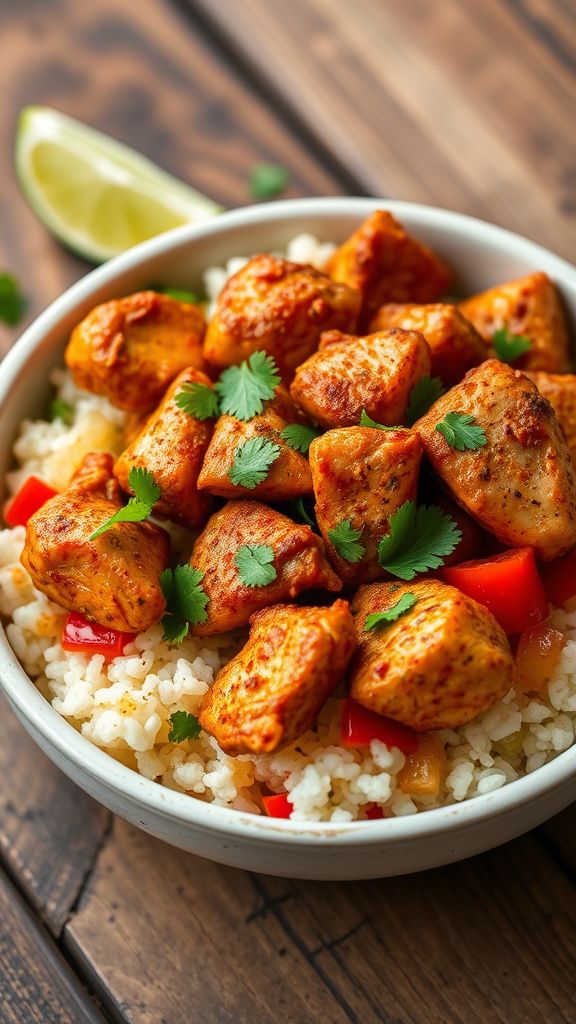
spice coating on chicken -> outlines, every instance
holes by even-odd
[[[513,682],[513,660],[505,633],[486,608],[454,588],[436,580],[407,583],[374,583],[360,588],[351,604],[355,620],[358,651],[351,667],[351,697],[371,710],[394,719],[419,731],[444,728],[458,728],[495,704],[506,694]],[[408,592],[417,599],[409,611],[390,624],[366,630],[366,616],[391,609]]]
[[[269,605],[295,598],[302,591],[312,589],[341,590],[342,584],[327,562],[322,541],[308,527],[297,524],[279,512],[259,502],[246,500],[236,500],[229,502],[210,518],[204,530],[195,543],[190,561],[191,565],[203,573],[202,586],[209,599],[206,622],[191,628],[193,633],[210,635],[228,631],[246,625],[253,613]],[[234,558],[244,545],[265,545],[272,549],[276,577],[269,585],[250,586],[242,582]]]
[[[355,648],[354,625],[347,601],[338,600],[330,607],[299,607],[292,605],[279,605],[267,608],[253,616],[249,638],[245,646],[219,673],[203,701],[199,716],[202,727],[216,738],[221,748],[229,754],[266,754],[292,743],[312,726],[321,707],[342,679]]]
[[[199,306],[180,302],[166,295],[150,291],[145,291],[107,302],[94,308],[74,329],[64,356],[77,386],[106,397],[115,405],[131,412],[149,412],[160,400],[166,388],[178,373],[187,367],[203,369],[202,344],[205,327],[203,312]]]
[[[161,489],[161,497],[154,507],[154,513],[189,527],[203,526],[208,517],[212,503],[209,496],[198,491],[198,478],[213,429],[213,420],[198,420],[179,408],[175,400],[184,385],[195,383],[210,385],[210,380],[201,372],[189,367],[180,374],[168,389],[160,405],[148,418],[142,430],[115,463],[114,472],[123,490],[128,493],[132,492],[129,481],[130,470],[136,467],[143,468],[152,474],[155,484]]]
[[[322,331],[330,329],[354,330],[360,305],[360,293],[342,284],[336,283],[328,276],[310,266],[263,254],[254,257],[228,281],[219,297],[216,310],[207,330],[204,347],[205,359],[215,367],[224,367],[241,362],[257,351],[265,351],[274,358],[284,380],[289,383],[297,366],[316,350]]]
[[[574,465],[576,468],[576,375],[568,374],[554,374],[543,371],[527,371],[526,375],[532,380],[540,392],[551,404],[567,444]]]
[[[90,536],[121,507],[117,484],[112,475],[112,456],[102,453],[87,455],[67,490],[48,501],[28,520],[25,543],[21,559],[37,588],[62,607],[79,612],[95,622],[120,631],[139,632],[148,628],[162,616],[166,605],[159,582],[160,573],[168,566],[170,547],[168,535],[161,528],[149,523],[118,523],[92,541]]]
[[[468,373],[464,380],[439,399],[415,426],[421,437],[426,456],[460,505],[482,525],[508,546],[532,546],[541,559],[550,560],[570,550],[576,543],[576,478],[567,446],[550,404],[524,374],[497,360],[490,360]],[[459,451],[451,447],[436,427],[449,412],[472,415],[476,424],[484,430],[487,443],[473,450]]]

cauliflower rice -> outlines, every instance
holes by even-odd
[[[238,637],[188,637],[179,648],[162,642],[162,625],[156,625],[136,637],[121,656],[106,662],[103,656],[64,652],[59,641],[66,612],[37,591],[19,560],[25,533],[24,527],[0,530],[0,613],[5,617],[7,638],[20,661],[51,705],[86,738],[129,767],[167,787],[237,810],[261,813],[259,798],[262,787],[274,792],[288,791],[293,808],[292,820],[346,822],[364,818],[367,805],[379,804],[385,816],[404,815],[465,800],[493,790],[539,768],[573,744],[576,715],[576,614],[555,610],[551,623],[568,638],[546,696],[534,697],[511,689],[499,703],[463,728],[438,732],[447,753],[447,772],[438,797],[410,797],[399,789],[395,780],[405,761],[404,755],[375,739],[368,750],[340,747],[340,698],[334,695],[323,707],[316,726],[288,748],[270,755],[226,756],[214,738],[202,732],[197,740],[168,743],[169,717],[180,709],[195,714],[217,671],[239,649]],[[59,397],[74,409],[73,423],[24,420],[14,446],[15,470],[7,476],[9,493],[15,493],[30,474],[38,475],[56,489],[63,489],[85,453],[98,449],[120,454],[125,415],[103,399],[76,389],[65,370],[55,370],[51,379]],[[334,248],[303,234],[290,242],[286,255],[295,261],[322,264]],[[227,277],[246,261],[234,258],[225,268],[208,268],[204,278],[210,304],[214,302]],[[178,543],[182,534],[170,528]]]

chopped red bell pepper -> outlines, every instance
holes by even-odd
[[[343,700],[341,723],[341,743],[345,746],[369,746],[370,742],[375,739],[384,743],[390,748],[394,746],[406,754],[416,750],[418,743],[418,734],[411,728],[367,709],[357,702],[351,699]]]
[[[528,547],[509,550],[489,558],[470,561],[443,570],[442,575],[445,581],[485,606],[495,617],[507,634],[522,632],[546,619],[549,614],[548,602],[536,564],[533,549]]]
[[[35,476],[29,476],[19,490],[6,507],[4,514],[4,520],[11,527],[26,525],[30,517],[50,499],[55,496],[58,492]]]
[[[381,806],[376,803],[369,803],[365,809],[365,818],[369,820],[373,820],[382,819],[384,816],[384,812]]]
[[[277,794],[263,797],[263,802],[267,815],[271,817],[282,818],[289,818],[293,810],[293,804],[288,801],[288,794],[284,793]]]
[[[136,634],[115,630],[88,620],[80,614],[75,612],[70,612],[63,627],[61,645],[64,650],[81,652],[87,654],[101,654],[110,659],[122,655],[125,647],[132,642]]]
[[[540,570],[545,591],[549,601],[555,606],[566,608],[571,611],[576,607],[576,548],[566,555],[543,565]]]

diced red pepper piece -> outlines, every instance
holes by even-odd
[[[371,803],[366,805],[365,812],[365,818],[369,820],[373,820],[382,819],[384,816],[384,812],[381,806],[376,803]]]
[[[136,634],[115,630],[88,620],[78,612],[70,612],[67,618],[62,631],[61,644],[64,650],[79,652],[87,654],[101,654],[110,659],[122,655],[125,647],[134,640]]]
[[[556,559],[542,566],[540,570],[545,591],[549,601],[555,606],[564,608],[572,612],[576,607],[576,548],[566,555]]]
[[[30,517],[50,499],[55,496],[58,492],[35,476],[29,476],[20,489],[6,507],[4,514],[4,520],[11,527],[26,525]]]
[[[413,729],[400,723],[371,711],[352,699],[343,700],[341,724],[341,743],[345,746],[369,746],[370,742],[375,739],[381,741],[390,748],[395,747],[406,754],[416,750],[418,743],[418,735]]]
[[[263,797],[263,802],[267,815],[271,817],[282,818],[289,818],[293,810],[293,804],[288,801],[288,794],[282,793]]]
[[[495,617],[505,631],[510,634],[522,632],[546,619],[550,613],[548,603],[531,546],[507,551],[489,558],[470,561],[443,570],[442,575],[445,581],[485,606]]]

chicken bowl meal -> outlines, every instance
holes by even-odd
[[[204,263],[199,239],[194,273],[173,260],[174,278],[138,278],[138,287],[109,287],[61,331],[46,394],[14,424],[0,544],[0,605],[8,644],[50,709],[117,764],[181,799],[300,828],[365,822],[383,838],[395,819],[451,811],[542,771],[574,743],[576,692],[576,378],[562,290],[539,262],[509,280],[492,275],[475,293],[447,245],[436,248],[405,222],[393,204],[370,204],[344,234],[301,219],[291,238],[285,222],[277,245],[210,248]]]

